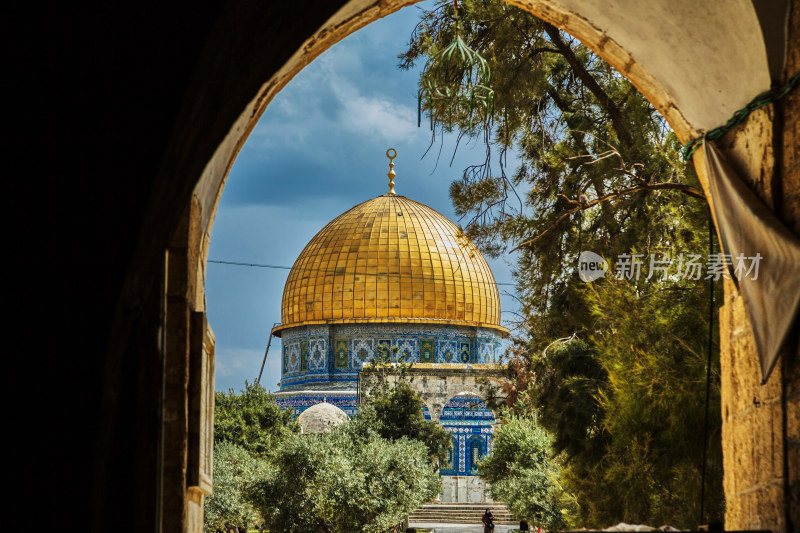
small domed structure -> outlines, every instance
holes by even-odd
[[[301,413],[297,420],[300,424],[302,434],[315,434],[329,432],[332,428],[348,421],[349,419],[346,413],[338,407],[326,402],[322,402],[312,406]]]

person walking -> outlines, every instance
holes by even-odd
[[[484,526],[484,533],[493,533],[494,529],[494,524],[493,520],[494,518],[490,508],[487,508],[486,511],[482,517],[482,522]]]

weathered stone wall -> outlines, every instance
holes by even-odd
[[[494,396],[498,387],[497,382],[503,378],[504,365],[495,364],[456,364],[434,363],[417,363],[410,368],[411,381],[409,383],[412,389],[419,393],[429,412],[432,421],[438,422],[444,407],[450,399],[462,392],[470,392],[485,399]],[[362,391],[368,390],[370,381],[377,378],[377,372],[365,369],[362,373],[362,377],[359,385]],[[383,377],[391,383],[397,383],[399,376],[394,374]],[[498,418],[498,413],[494,411],[494,417]]]
[[[784,380],[785,408],[783,414],[786,426],[785,459],[785,471],[787,478],[788,520],[787,529],[791,528],[795,531],[800,531],[800,316],[796,317],[794,337],[785,351],[782,369]],[[781,181],[778,216],[783,219],[796,235],[800,235],[800,89],[796,89],[779,106],[781,134]],[[789,23],[789,47],[784,75],[784,79],[800,71],[800,1],[796,0],[792,2],[792,10]]]
[[[766,384],[760,385],[760,372],[751,329],[741,297],[729,281],[726,285],[726,300],[720,314],[723,433],[724,485],[727,507],[725,529],[771,529],[785,532],[784,493],[782,373],[782,368],[776,368]]]
[[[800,384],[800,366],[797,362],[798,342],[796,331],[782,351],[781,360],[766,383],[762,385],[752,332],[743,300],[731,282],[725,282],[725,301],[720,313],[724,480],[727,509],[725,529],[770,529],[774,531],[797,531],[800,526]],[[723,140],[722,148],[745,172],[753,189],[796,234],[800,235],[800,103],[800,92],[796,91],[771,109],[754,114],[741,129]],[[784,79],[800,70],[800,2],[794,0],[790,20],[789,47]]]
[[[442,476],[442,493],[439,500],[446,503],[452,502],[469,503],[476,503],[493,502],[489,494],[488,485],[480,478],[476,476]]]

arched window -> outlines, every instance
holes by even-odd
[[[484,448],[484,440],[477,436],[472,436],[469,441],[466,452],[467,452],[467,473],[474,475],[477,475],[478,462],[480,461],[485,453]]]
[[[449,475],[456,475],[457,458],[456,451],[458,447],[455,436],[451,437],[450,447],[448,452],[448,456],[444,463],[441,464],[440,470],[440,474]]]

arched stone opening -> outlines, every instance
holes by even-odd
[[[252,7],[256,14],[234,5],[222,8],[195,59],[195,73],[186,84],[182,105],[173,107],[176,117],[169,142],[156,146],[162,162],[153,182],[138,234],[127,250],[131,256],[113,324],[103,378],[102,420],[114,420],[118,413],[132,411],[117,395],[134,377],[126,376],[123,363],[136,349],[157,367],[164,357],[165,374],[145,382],[150,399],[138,400],[133,416],[145,420],[164,409],[162,472],[141,481],[143,487],[163,489],[163,513],[172,517],[165,530],[197,530],[192,517],[202,506],[202,498],[186,492],[188,409],[194,398],[189,369],[193,353],[191,341],[193,314],[206,311],[202,291],[211,224],[227,172],[239,148],[272,97],[300,69],[330,45],[364,25],[412,2],[344,2],[315,9],[290,5]],[[769,84],[773,65],[781,63],[770,50],[769,17],[745,0],[720,11],[691,2],[617,2],[599,7],[576,1],[532,2],[514,2],[575,35],[629,78],[660,109],[682,141],[721,122]],[[797,434],[786,435],[786,423],[796,411],[798,388],[797,368],[785,367],[763,388],[742,375],[753,356],[747,321],[734,287],[729,285],[723,315],[724,377],[730,381],[730,396],[723,400],[731,441],[749,434],[766,419],[778,420],[762,440],[750,443],[759,455],[781,456],[772,469],[757,468],[751,459],[744,470],[756,477],[728,480],[730,527],[789,527],[781,512],[789,516],[788,503],[777,503],[773,512],[756,526],[748,516],[751,487],[769,486],[762,494],[768,502],[789,501],[789,484],[797,495],[796,465],[786,459],[790,446],[797,447]],[[770,206],[798,232],[800,208],[795,196],[800,187],[800,173],[791,153],[798,145],[789,124],[797,124],[798,104],[795,99],[776,109],[768,108],[753,115],[740,129],[722,141],[723,149]],[[115,466],[119,425],[100,426],[94,472],[99,522],[103,523],[102,494],[110,479],[125,479],[125,466]],[[785,72],[797,71],[797,22],[791,22],[789,43],[793,43]],[[769,405],[774,416],[766,417],[746,404],[757,396],[759,405]],[[743,440],[725,458],[748,455]],[[153,345],[135,347],[130,340],[151,338]],[[164,404],[152,405],[164,382]],[[242,76],[229,76],[229,69],[241,69]],[[697,159],[699,174],[704,177],[702,161]],[[161,435],[156,431],[146,433],[157,440]],[[303,19],[289,26],[281,21]],[[795,0],[792,21],[798,20]],[[772,179],[775,166],[781,179]],[[763,471],[775,475],[761,479]]]
[[[453,395],[446,401],[438,420],[441,426],[450,433],[453,445],[451,459],[445,467],[440,470],[443,488],[439,499],[444,502],[479,503],[492,501],[485,482],[478,476],[478,464],[491,450],[492,438],[497,419],[495,411],[489,408],[483,394],[472,390],[464,390]]]

